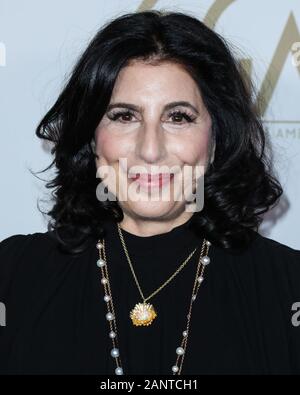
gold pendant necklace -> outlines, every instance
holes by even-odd
[[[123,249],[130,267],[132,273],[140,294],[143,302],[137,303],[130,313],[130,317],[134,326],[149,326],[157,316],[157,313],[155,309],[152,304],[146,302],[155,295],[161,290],[179,273],[192,257],[198,248],[194,249],[185,260],[173,274],[157,289],[150,295],[146,298],[145,298],[138,281],[132,265],[122,232],[122,231],[120,226],[118,222],[118,231]]]
[[[137,303],[134,308],[130,313],[130,317],[132,321],[135,326],[147,326],[151,324],[155,318],[156,318],[157,314],[152,304],[151,304],[145,302],[141,303]]]

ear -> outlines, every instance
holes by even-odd
[[[96,146],[94,138],[92,138],[90,142],[90,146],[93,153],[96,154]]]
[[[93,137],[91,141],[90,140],[90,145],[93,152],[94,153],[95,153],[96,145],[95,140]]]
[[[93,137],[90,142],[90,147],[95,157],[95,158],[99,159],[99,157],[96,152],[96,145],[95,140]]]
[[[215,139],[213,136],[211,141],[210,148],[210,164],[212,164],[214,160],[215,155],[215,151],[216,145]]]

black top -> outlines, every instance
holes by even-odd
[[[0,242],[0,301],[6,304],[6,326],[0,327],[0,373],[31,374],[114,374],[115,361],[110,354],[112,342],[109,336],[109,324],[105,317],[107,311],[100,271],[96,264],[98,253],[93,239],[87,250],[76,257],[62,253],[58,250],[54,240],[46,232],[23,235],[14,235]],[[212,245],[209,252],[211,262],[206,268],[203,282],[193,306],[188,343],[181,374],[300,374],[300,326],[292,325],[292,305],[300,300],[300,252],[256,233],[256,238],[245,252],[235,255]],[[125,375],[134,374],[172,374],[171,369],[176,360],[176,349],[181,343],[199,256],[198,251],[180,273],[161,291],[149,301],[155,308],[158,315],[151,325],[146,327],[134,327],[128,313],[141,299],[120,242],[116,224],[107,222],[108,235],[106,241],[107,262],[117,322],[120,355]],[[163,283],[179,266],[194,248],[202,245],[202,240],[195,236],[189,228],[187,222],[166,233],[148,237],[142,237],[123,231],[128,250],[143,292],[147,296]]]

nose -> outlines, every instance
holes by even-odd
[[[152,123],[150,124],[144,124],[139,133],[136,144],[136,154],[143,162],[152,164],[161,162],[165,158],[166,154],[165,137],[163,129],[159,123]]]

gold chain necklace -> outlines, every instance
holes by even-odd
[[[157,313],[152,304],[146,303],[148,300],[154,296],[160,291],[181,271],[196,252],[197,248],[194,249],[185,260],[171,276],[159,287],[147,297],[145,297],[142,291],[136,275],[134,271],[133,267],[120,226],[118,222],[118,231],[122,245],[134,279],[140,294],[143,301],[142,303],[137,303],[130,313],[130,317],[132,321],[135,326],[146,326],[150,325],[157,316]]]
[[[110,285],[108,269],[107,268],[107,260],[105,250],[105,240],[103,239],[97,242],[96,247],[99,252],[99,258],[96,263],[101,270],[102,277],[101,282],[104,288],[104,301],[106,302],[107,308],[106,320],[108,321],[110,329],[109,336],[112,341],[113,347],[110,354],[114,358],[116,363],[115,374],[120,375],[124,374],[118,346],[117,324],[111,289]],[[186,352],[188,337],[190,330],[190,324],[192,313],[192,308],[193,304],[196,299],[200,286],[204,279],[204,273],[205,267],[211,262],[208,254],[211,244],[208,240],[204,239],[202,245],[193,286],[192,294],[187,317],[187,323],[185,329],[182,333],[182,340],[180,346],[176,348],[176,352],[177,356],[175,364],[172,367],[172,375],[180,375],[182,370],[183,363]]]

